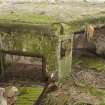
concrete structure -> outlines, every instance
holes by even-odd
[[[5,55],[6,53],[15,55],[26,56],[31,56],[36,57],[34,56],[41,57],[43,60],[43,73],[46,75],[47,70],[49,74],[53,73],[57,73],[57,74],[60,79],[64,78],[70,74],[71,70],[72,50],[72,41],[74,33],[77,33],[84,30],[85,26],[88,24],[92,24],[99,27],[103,25],[104,25],[105,19],[105,13],[104,15],[105,9],[105,4],[98,4],[94,5],[86,3],[80,3],[74,2],[76,3],[63,4],[51,5],[53,4],[46,5],[48,4],[34,4],[30,3],[18,4],[19,3],[12,4],[11,8],[2,7],[0,10],[0,40],[1,60],[1,64],[2,74],[5,67]]]
[[[7,65],[5,60],[5,56],[6,54],[22,56],[26,56],[37,57],[42,58],[42,63],[43,75],[47,76],[46,75],[46,71],[49,75],[50,74],[57,72],[57,75],[60,77],[58,78],[62,78],[68,75],[69,72],[70,74],[71,68],[71,63],[70,65],[72,54],[72,48],[71,44],[72,40],[72,34],[70,35],[63,35],[64,33],[61,27],[63,27],[59,24],[45,24],[47,25],[41,24],[33,24],[33,25],[21,23],[9,23],[5,24],[5,22],[4,22],[0,24],[0,43],[1,61],[1,65],[2,75],[5,71],[5,66]],[[60,52],[64,51],[63,52],[63,53]]]

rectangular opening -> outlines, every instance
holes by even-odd
[[[61,55],[60,53],[61,57],[62,58],[68,55],[69,54],[70,56],[71,48],[71,40],[70,39],[66,39],[66,40],[61,41],[61,53],[60,51]]]
[[[13,55],[6,53],[5,56],[5,71],[3,79],[3,81],[8,82],[10,81],[14,83],[15,81],[19,81],[17,82],[21,81],[22,83],[22,80],[24,85],[24,82],[30,82],[28,81],[35,82],[42,82],[44,81],[43,68],[42,63],[42,59],[41,57],[37,57],[25,56]]]

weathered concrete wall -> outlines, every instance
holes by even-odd
[[[78,33],[74,35],[74,49],[83,49],[81,48],[85,49],[84,48],[92,50],[98,54],[105,54],[105,27],[101,27],[103,28],[96,28],[94,34],[93,38],[91,39],[93,40],[88,41],[88,39],[86,37],[85,33],[83,32]]]
[[[35,31],[36,30],[32,30],[28,31],[27,29],[23,29],[19,31],[18,27],[16,30],[16,28],[14,29],[10,28],[10,30],[7,28],[5,28],[5,31],[1,29],[0,30],[0,48],[3,50],[8,51],[12,51],[10,52],[14,51],[19,52],[29,53],[35,55],[33,54],[42,55],[46,58],[47,66],[48,71],[52,71],[50,72],[57,70],[58,65],[57,54],[56,50],[58,45],[58,42],[56,38],[54,36],[53,38],[49,36],[45,35],[46,36],[39,34],[40,32],[41,31],[40,29],[39,33]],[[41,33],[45,33],[43,32],[41,32]]]
[[[100,28],[102,29],[97,29],[95,32],[95,36],[93,40],[96,47],[96,53],[101,54],[105,54],[105,27]]]
[[[68,48],[68,46],[64,48],[65,52],[64,56],[62,58],[61,55],[62,47],[61,42],[62,44],[63,37],[65,38],[65,34],[64,36],[61,37],[55,36],[60,32],[53,32],[54,30],[49,26],[50,27],[45,26],[45,27],[41,25],[41,27],[37,26],[38,25],[34,26],[15,25],[5,26],[5,27],[1,25],[0,28],[0,49],[2,53],[4,51],[5,53],[14,54],[14,53],[18,55],[24,56],[25,54],[29,56],[34,56],[36,55],[40,57],[44,57],[46,61],[45,62],[41,62],[45,64],[45,70],[49,73],[47,74],[56,73],[57,71],[57,76],[58,74],[60,79],[61,79],[68,75],[70,73],[71,67],[71,59],[72,57],[70,51],[71,53],[71,47]],[[69,36],[66,40],[70,39],[70,37]],[[63,46],[66,46],[67,44],[63,44]],[[70,42],[71,44],[71,39]],[[68,43],[68,41],[66,42]],[[2,58],[2,55],[1,56]]]

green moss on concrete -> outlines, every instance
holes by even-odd
[[[35,102],[40,95],[43,89],[43,87],[39,86],[35,86],[37,87],[20,87],[19,89],[19,93],[21,95],[17,97],[17,100],[16,105],[32,105],[33,103],[34,102]]]
[[[57,28],[55,25],[53,26],[53,24],[60,25],[61,24],[63,28],[61,29],[64,29],[60,31],[64,31],[60,34],[67,35],[70,33],[72,33],[78,31],[84,30],[84,28],[85,28],[87,24],[92,24],[97,27],[97,26],[101,26],[104,25],[105,21],[105,16],[98,16],[94,18],[95,17],[85,17],[85,18],[81,20],[82,19],[73,20],[66,22],[67,21],[63,22],[58,20],[58,21],[53,18],[46,15],[29,14],[25,15],[27,14],[12,14],[14,15],[8,14],[3,14],[5,15],[1,15],[0,18],[0,23],[3,24],[8,24],[6,25],[11,24],[48,24],[54,27],[53,28],[53,29],[56,32],[61,33],[59,32],[60,28],[59,30],[57,25]]]
[[[29,53],[37,55],[41,55],[46,59],[47,69],[50,72],[57,71],[59,72],[59,76],[62,77],[68,74],[69,71],[70,73],[71,66],[69,62],[71,62],[71,55],[66,55],[65,59],[60,59],[61,49],[61,42],[62,40],[66,40],[71,38],[71,34],[70,36],[68,35],[63,36],[62,34],[64,34],[62,30],[63,30],[62,25],[63,24],[57,24],[55,23],[51,25],[32,25],[28,25],[12,24],[7,24],[7,26],[3,23],[1,24],[0,25],[0,35],[1,39],[0,39],[2,44],[1,49],[7,51],[15,51],[20,52]],[[58,57],[59,55],[59,59]],[[65,71],[66,69],[66,73]],[[67,37],[68,36],[70,37]]]
[[[70,60],[71,56],[69,55],[65,57],[63,57],[60,61],[60,72],[59,70],[60,74],[60,78],[68,78],[67,77],[68,75],[69,77],[71,70],[71,58]],[[63,81],[62,80],[62,82],[63,82]],[[65,77],[65,76],[66,76],[66,77]]]
[[[26,12],[20,11],[14,11],[12,14],[11,11],[5,13],[1,13],[0,18],[0,23],[2,23],[8,25],[9,23],[14,24],[48,24],[52,26],[53,26],[53,24],[60,25],[62,25],[63,29],[63,33],[61,34],[67,35],[67,34],[82,30],[83,30],[86,25],[88,24],[92,24],[96,26],[104,25],[105,21],[105,17],[104,14],[98,13],[100,14],[96,14],[95,13],[96,17],[92,16],[85,16],[82,18],[78,18],[74,19],[70,18],[71,19],[65,19],[65,21],[61,21],[60,19],[56,19],[57,16],[54,17],[46,15],[47,14],[39,14]],[[56,29],[57,32],[57,30],[55,26],[54,25],[54,29]]]
[[[104,25],[105,21],[105,13],[104,9],[105,5],[104,3],[99,5],[98,4],[94,5],[91,4],[87,2],[81,3],[82,2],[71,3],[63,5],[61,4],[62,5],[57,4],[53,5],[46,3],[28,3],[28,5],[27,7],[27,3],[21,2],[22,3],[18,2],[16,3],[18,4],[14,4],[11,8],[6,7],[4,11],[1,8],[0,15],[0,23],[4,22],[5,24],[12,23],[10,22],[14,23],[14,22],[18,24],[18,23],[25,24],[23,23],[38,24],[54,24],[52,23],[62,24],[62,25],[64,29],[64,33],[67,34],[70,32],[73,32],[78,31],[84,28],[86,24],[92,24],[97,26],[102,25]]]
[[[4,33],[3,32],[3,37],[1,34],[1,39],[3,44],[2,45],[2,49],[8,51],[14,51],[12,50],[19,51],[28,52],[34,54],[38,54],[42,55],[46,58],[47,62],[47,66],[49,71],[57,70],[58,65],[57,62],[57,55],[56,53],[58,52],[56,52],[58,44],[57,39],[58,38],[45,36],[39,35],[35,35],[31,33],[21,33],[13,32],[12,34]]]

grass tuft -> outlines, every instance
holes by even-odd
[[[36,86],[38,87],[20,87],[19,90],[19,97],[18,95],[16,105],[32,105],[35,100],[37,100],[37,99],[41,93],[43,89],[41,86]]]

